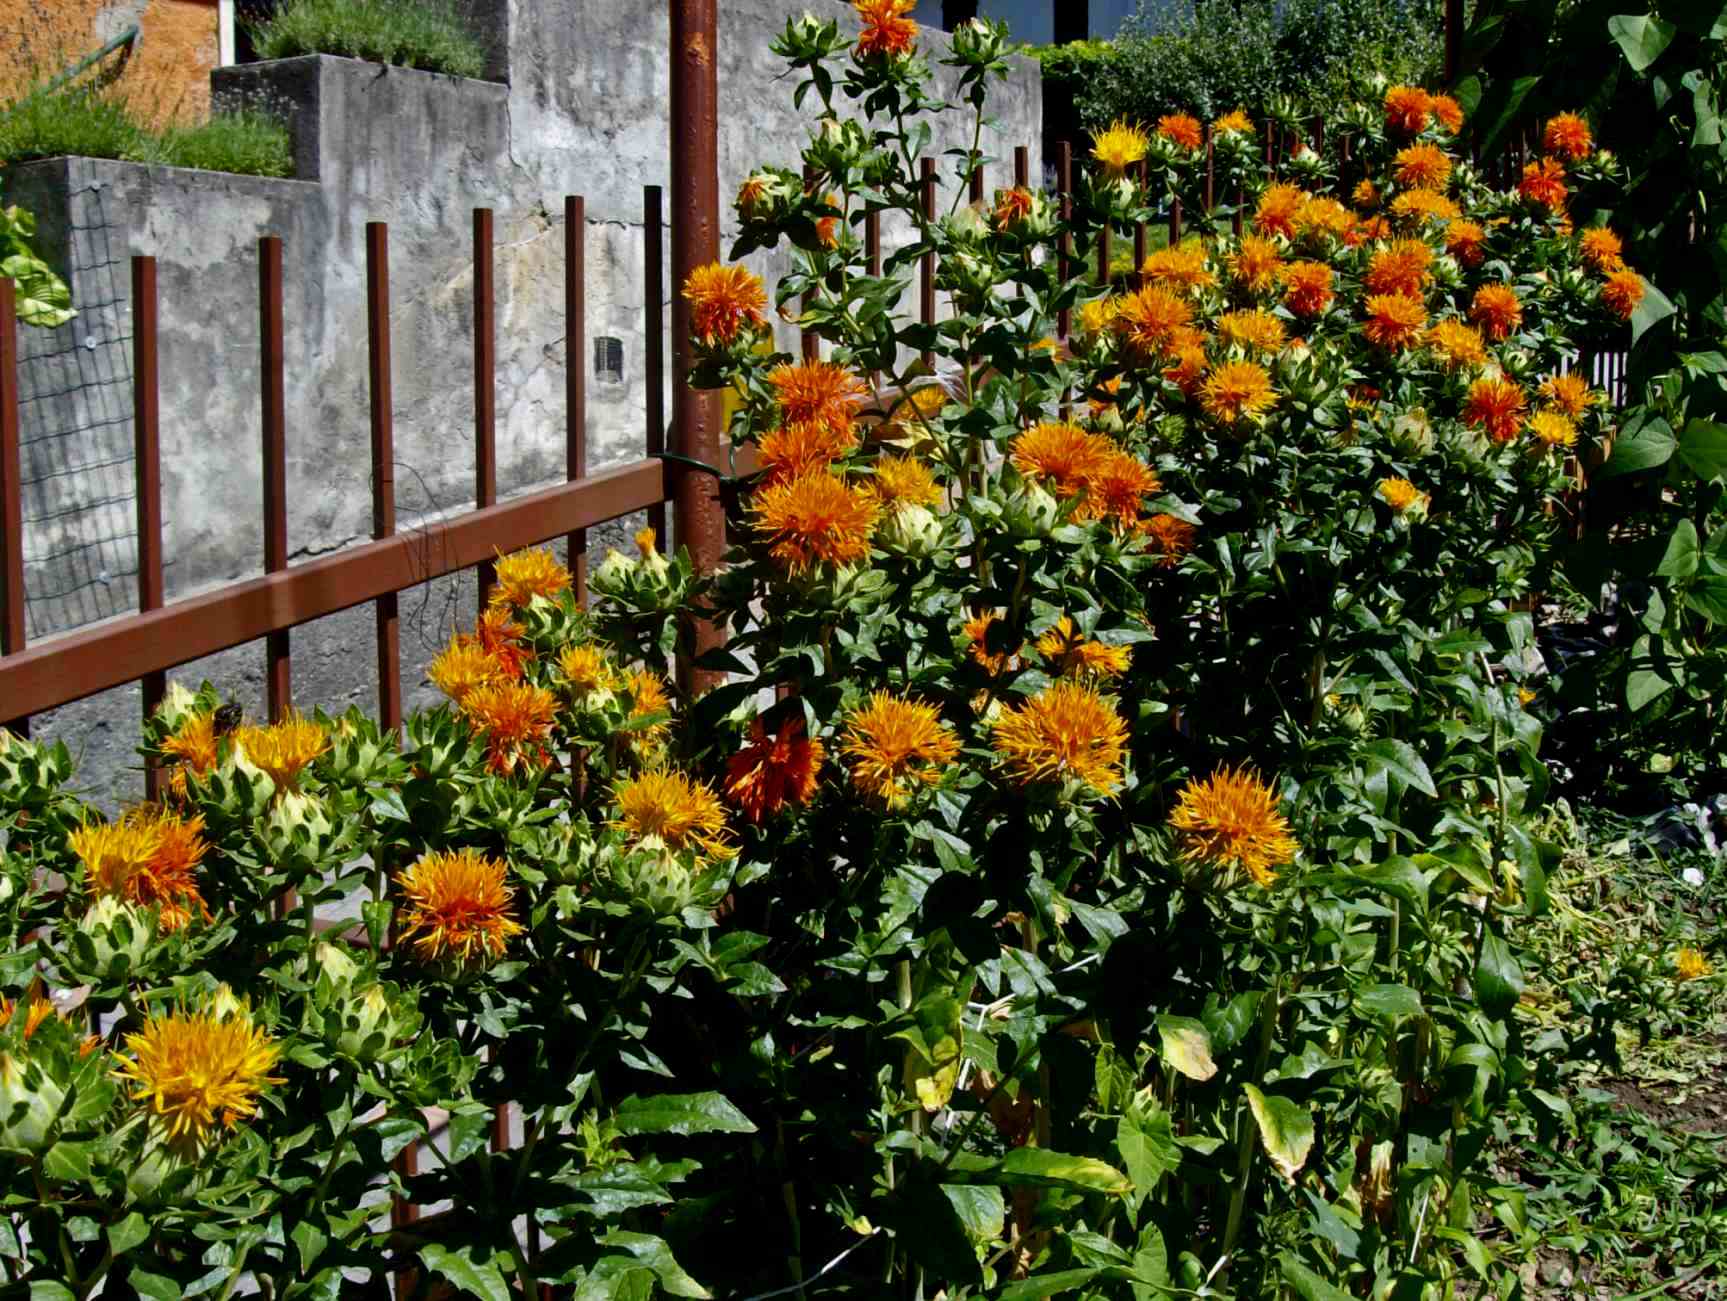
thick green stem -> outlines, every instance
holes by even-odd
[[[1240,1232],[1256,1143],[1255,1125],[1245,1098],[1237,1106],[1237,1175],[1228,1211],[1222,1253],[1227,1258],[1233,1250]],[[1255,1085],[1263,1078],[1273,1038],[1279,1006],[1278,988],[1275,984],[1266,991],[1261,1005],[1260,1036],[1252,1078]]]

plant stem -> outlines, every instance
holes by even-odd
[[[1237,1175],[1228,1210],[1222,1254],[1227,1258],[1233,1250],[1240,1232],[1255,1145],[1254,1123],[1245,1097],[1237,1106]],[[1263,1077],[1273,1037],[1279,1006],[1278,986],[1275,982],[1266,992],[1261,1004],[1260,1035],[1252,1081],[1256,1086]]]

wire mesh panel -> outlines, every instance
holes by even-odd
[[[32,640],[136,609],[137,545],[133,473],[132,336],[129,307],[127,250],[109,215],[106,188],[98,184],[72,190],[68,195],[67,268],[79,314],[59,329],[27,328],[21,331],[19,369],[21,458],[27,629]]]

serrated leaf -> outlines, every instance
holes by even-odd
[[[121,1256],[147,1239],[150,1232],[149,1221],[140,1213],[134,1212],[108,1226],[107,1233],[110,1253],[116,1257]]]
[[[1153,1104],[1147,1107],[1132,1107],[1117,1120],[1116,1143],[1132,1185],[1131,1200],[1135,1206],[1151,1193],[1163,1176],[1177,1170],[1181,1160],[1181,1151],[1174,1138],[1172,1119],[1168,1111]]]
[[[1435,797],[1437,792],[1429,770],[1417,752],[1407,742],[1393,738],[1381,738],[1361,747],[1360,751],[1370,776],[1375,772],[1383,772],[1394,778],[1404,787],[1413,788],[1430,797]]]
[[[676,1260],[669,1245],[663,1239],[647,1234],[615,1230],[600,1239],[601,1244],[609,1248],[621,1248],[654,1272],[666,1292],[673,1296],[702,1299],[713,1295],[683,1270]]]
[[[1383,984],[1366,987],[1356,993],[1356,1004],[1369,1015],[1395,1021],[1420,1014],[1423,1005],[1420,994],[1412,988],[1397,984]]]
[[[715,1091],[681,1095],[663,1094],[644,1097],[633,1095],[623,1100],[614,1111],[613,1121],[618,1133],[625,1136],[656,1133],[692,1134],[707,1133],[754,1133],[757,1127],[722,1095]]]
[[[1187,1078],[1199,1081],[1210,1080],[1218,1071],[1211,1055],[1210,1036],[1203,1023],[1193,1018],[1159,1015],[1156,1020],[1162,1046],[1161,1056]]]
[[[480,1297],[485,1301],[511,1301],[511,1290],[501,1269],[500,1257],[494,1254],[476,1257],[476,1248],[469,1244],[453,1251],[435,1243],[426,1243],[419,1248],[419,1257],[430,1271],[443,1277],[462,1291]]]
[[[1277,1095],[1267,1095],[1250,1083],[1243,1086],[1265,1150],[1278,1172],[1291,1184],[1307,1158],[1314,1143],[1314,1129],[1311,1115],[1307,1109],[1288,1099]]]

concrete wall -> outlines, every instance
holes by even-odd
[[[154,126],[203,120],[210,106],[209,74],[218,64],[217,6],[214,0],[0,0],[0,103],[11,98],[36,81],[44,79],[73,64],[135,24],[140,35],[129,54],[112,56],[104,68],[122,99],[141,119]]]
[[[255,241],[273,233],[286,243],[290,554],[299,559],[366,538],[370,527],[364,276],[365,223],[391,223],[397,493],[402,526],[472,506],[471,209],[489,205],[497,215],[499,485],[506,497],[563,476],[565,364],[593,365],[593,338],[619,338],[625,357],[623,382],[589,382],[591,465],[596,469],[642,456],[647,388],[643,310],[649,292],[669,307],[672,286],[643,284],[642,186],[668,184],[666,5],[565,0],[465,0],[491,38],[499,85],[317,56],[218,71],[215,95],[279,103],[295,131],[298,179],[264,180],[78,159],[28,164],[9,177],[10,197],[40,214],[44,252],[67,267],[76,302],[104,305],[27,343],[23,439],[67,418],[68,368],[102,347],[123,357],[129,310],[123,262],[133,252],[157,256],[161,284],[164,518],[168,600],[259,571],[262,553]],[[720,15],[721,187],[726,196],[761,162],[793,163],[812,120],[796,113],[767,43],[806,0],[729,0]],[[370,628],[363,610],[296,635],[296,699],[305,706],[369,698]],[[39,722],[86,750],[86,771],[110,798],[134,790],[135,691],[110,693]],[[563,197],[574,192],[587,197],[588,341],[568,357],[563,305]],[[404,678],[412,686],[430,655],[473,607],[452,582],[424,602],[403,596]],[[1000,128],[985,135],[985,150],[1006,160],[1017,143],[1037,150],[1042,96],[1034,65],[1024,61],[990,104]],[[26,502],[26,559],[64,552],[52,530],[93,483],[70,474]],[[248,649],[208,666],[250,704],[261,655]],[[108,440],[121,458],[129,441],[129,392],[117,383],[107,397],[114,417],[84,441]],[[970,142],[957,113],[934,138],[932,153]],[[31,592],[54,591],[56,578],[39,567],[26,574]],[[100,219],[106,258],[89,248],[89,228]],[[124,557],[106,571],[125,600]],[[758,254],[757,269],[774,278],[773,260]],[[851,7],[830,1],[844,23]]]

